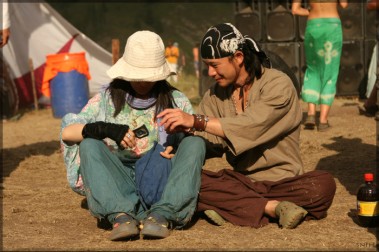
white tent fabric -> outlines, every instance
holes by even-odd
[[[9,42],[1,49],[2,53],[3,59],[8,66],[11,77],[14,81],[17,88],[21,107],[33,103],[32,87],[29,62],[32,58],[38,97],[42,96],[41,89],[43,73],[46,63],[46,56],[50,54],[85,52],[86,59],[88,63],[91,77],[89,81],[89,88],[91,95],[99,91],[110,82],[110,78],[106,75],[106,71],[111,67],[112,61],[112,55],[78,30],[67,21],[47,3],[35,3],[19,2],[15,3],[9,2],[9,10],[11,25],[11,34]]]

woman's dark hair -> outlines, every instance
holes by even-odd
[[[111,98],[115,107],[114,118],[118,115],[124,107],[127,102],[126,98],[126,94],[130,94],[130,99],[132,100],[136,94],[130,83],[130,82],[120,79],[113,79],[108,88],[107,88],[110,92]],[[156,115],[161,111],[166,108],[172,108],[177,105],[174,100],[173,95],[172,97],[172,92],[177,89],[169,84],[166,80],[160,80],[162,81],[157,81],[151,91],[152,95],[157,97],[155,105],[156,111],[155,109],[155,114],[154,119],[156,119]]]

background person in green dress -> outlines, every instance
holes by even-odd
[[[294,0],[292,6],[292,13],[295,15],[308,16],[304,42],[307,68],[305,73],[302,94],[302,100],[308,103],[308,115],[304,123],[306,128],[313,129],[316,125],[316,105],[320,105],[320,114],[318,128],[319,131],[324,131],[330,128],[328,120],[328,115],[336,93],[336,87],[339,71],[343,39],[341,23],[337,8],[339,3],[341,7],[346,8],[348,4],[345,0],[326,1],[314,0],[309,2],[310,10],[306,9],[301,6],[301,0]]]

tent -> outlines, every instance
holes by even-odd
[[[9,90],[13,88],[13,93],[17,94],[15,100],[19,108],[33,106],[34,100],[31,70],[33,65],[33,70],[36,89],[36,95],[38,99],[44,98],[41,91],[44,70],[46,65],[46,59],[47,55],[62,53],[72,53],[85,52],[85,56],[88,63],[91,78],[89,81],[89,89],[91,95],[98,92],[110,82],[110,78],[106,74],[106,70],[109,69],[112,63],[112,55],[78,30],[66,20],[48,4],[43,2],[16,2],[18,3],[9,2],[9,11],[11,23],[11,36],[9,42],[2,49],[3,75],[0,81],[2,81],[2,98],[10,99],[9,97],[11,93]],[[8,95],[4,95],[4,90],[8,91]],[[3,113],[5,108],[3,99]],[[9,112],[5,110],[5,115]]]

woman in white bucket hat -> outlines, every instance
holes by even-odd
[[[100,219],[107,219],[113,226],[109,240],[122,240],[138,237],[140,233],[145,237],[164,238],[169,235],[169,228],[181,228],[187,224],[195,211],[200,183],[201,168],[205,157],[191,155],[193,148],[205,150],[205,144],[202,138],[182,133],[167,134],[162,127],[158,126],[156,115],[165,108],[178,108],[188,113],[193,113],[193,109],[187,97],[167,82],[165,78],[176,73],[171,72],[164,55],[165,47],[159,35],[149,31],[138,31],[128,38],[123,56],[106,73],[113,79],[107,89],[92,98],[79,114],[67,114],[62,119],[61,142],[64,152],[64,158],[67,168],[67,175],[71,188],[76,192],[86,196],[90,213]],[[140,220],[144,226],[139,230]],[[176,152],[174,156],[171,152],[173,148]]]

